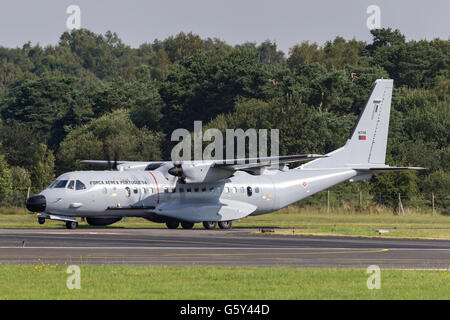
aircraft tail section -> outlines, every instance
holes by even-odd
[[[371,167],[377,167],[385,165],[386,150],[388,134],[393,84],[393,79],[378,79],[375,82],[370,95],[356,125],[355,126],[352,133],[344,146],[328,154],[326,158],[317,159],[303,165],[302,168],[337,168],[348,167],[352,168]]]

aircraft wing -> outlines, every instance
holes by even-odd
[[[191,222],[214,221],[226,221],[240,219],[249,215],[255,211],[257,207],[254,205],[240,201],[226,199],[219,202],[206,202],[202,203],[193,201],[183,201],[182,203],[178,200],[176,200],[164,203],[152,210],[155,214]]]
[[[161,161],[161,162],[154,162],[146,161],[148,162],[136,161],[115,161],[114,164],[117,168],[117,170],[142,170],[150,168],[148,169],[150,170],[155,169],[164,164],[165,162]],[[100,166],[111,167],[113,163],[111,161],[103,160],[83,160],[79,163],[85,164],[98,165]]]
[[[255,158],[237,159],[217,160],[213,161],[213,168],[222,168],[232,170],[242,170],[268,166],[287,163],[302,161],[306,161],[315,159],[320,158],[327,157],[326,155],[312,154],[304,154],[300,155],[295,155],[272,157],[261,157]]]

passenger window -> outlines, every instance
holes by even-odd
[[[76,190],[82,190],[86,189],[86,187],[84,183],[79,180],[76,180]]]
[[[181,188],[180,186],[179,191],[180,192],[184,192],[184,188]]]
[[[138,189],[136,188],[134,188],[133,191],[135,194],[138,194]]]
[[[187,188],[187,192],[191,192],[191,188]]]
[[[129,197],[131,196],[131,189],[128,187],[125,188],[126,196]]]
[[[259,193],[259,187],[255,187],[255,193]]]
[[[194,190],[195,192],[199,192],[199,188],[194,188]]]
[[[252,189],[249,185],[247,188],[247,194],[249,197],[252,196]]]
[[[233,187],[232,191],[233,193],[237,193],[237,188],[235,187]]]
[[[240,193],[244,193],[245,191],[244,187],[241,187],[240,189]]]
[[[228,193],[229,193],[229,188],[227,187],[225,187],[225,192]]]
[[[164,187],[164,193],[168,193],[168,188],[166,187]]]
[[[206,187],[203,187],[202,190],[202,192],[206,192]]]
[[[210,187],[209,190],[210,192],[214,192],[214,187]]]
[[[74,190],[74,180],[71,180],[67,186],[68,189],[70,189]]]

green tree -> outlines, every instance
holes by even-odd
[[[117,160],[144,161],[160,160],[162,158],[160,149],[163,136],[161,133],[151,131],[146,128],[137,128],[131,120],[129,111],[125,110],[118,110],[112,113],[106,114],[99,118],[94,120],[71,131],[61,144],[57,156],[59,170],[66,171],[77,169],[85,169],[88,167],[80,165],[79,160],[88,159],[104,159],[113,161],[116,157]]]
[[[11,192],[12,182],[12,178],[11,171],[3,154],[0,154],[0,204],[4,204],[7,200]]]
[[[11,193],[8,200],[8,205],[16,206],[20,207],[25,205],[28,188],[31,187],[31,180],[29,171],[24,168],[15,166],[17,167],[11,167],[12,183]]]
[[[55,159],[53,153],[45,144],[41,143],[38,149],[33,156],[33,162],[32,166],[30,170],[31,188],[33,193],[37,193],[41,191],[47,187],[54,179],[54,163]]]

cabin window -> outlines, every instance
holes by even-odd
[[[228,187],[225,187],[225,192],[227,193],[231,192],[230,191]]]
[[[129,197],[131,196],[131,189],[128,187],[125,188],[126,196]]]
[[[179,191],[180,192],[184,192],[184,188],[181,188],[180,186]]]
[[[86,189],[86,187],[84,183],[79,180],[76,180],[76,190],[82,190]]]
[[[194,190],[195,192],[199,192],[199,188],[194,188]]]
[[[206,187],[203,187],[202,190],[202,192],[206,192]]]
[[[75,186],[73,185],[75,185],[75,181],[73,180],[71,180],[67,186],[68,189],[70,189],[74,190]]]
[[[67,184],[68,180],[59,180],[54,184],[53,188],[65,188],[66,184]]]
[[[187,188],[187,192],[191,192],[192,191],[191,188]]]
[[[255,187],[255,191],[254,189],[255,193],[259,193],[260,190],[259,187]]]
[[[241,187],[240,189],[240,193],[244,193],[245,191],[244,187]]]
[[[252,196],[252,189],[249,185],[247,188],[247,194],[249,197]]]
[[[215,188],[214,190],[214,187],[210,187],[209,190],[210,192],[214,192]]]
[[[138,194],[138,189],[136,188],[133,189],[134,194]]]
[[[167,187],[164,187],[164,193],[168,193],[169,191]]]
[[[237,193],[237,189],[238,188],[234,187],[233,186],[232,193]]]

